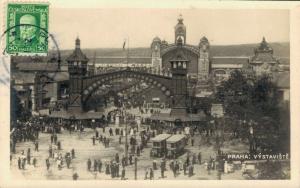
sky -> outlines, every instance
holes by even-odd
[[[177,23],[178,15],[182,14],[187,31],[187,44],[197,45],[202,37],[206,36],[212,45],[223,45],[236,44],[259,43],[264,35],[268,42],[289,42],[289,11],[282,9],[209,9],[187,8],[184,9],[170,8],[107,8],[64,8],[52,6],[50,9],[50,15],[49,28],[51,33],[53,33],[61,49],[73,49],[77,35],[81,40],[81,44],[82,48],[121,48],[125,38],[129,38],[129,47],[149,47],[154,37],[157,36],[171,43],[174,43],[174,27]]]

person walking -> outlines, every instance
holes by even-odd
[[[33,166],[36,167],[37,159],[35,158],[33,158]]]
[[[199,152],[198,155],[198,162],[201,166],[201,164],[202,160],[201,162],[202,158],[201,152]]]
[[[77,180],[79,177],[79,175],[75,172],[72,177],[73,177],[73,180]]]
[[[144,179],[147,180],[148,178],[148,172],[149,174],[148,169],[148,167],[145,172],[145,176]]]
[[[61,150],[61,142],[59,140],[57,143],[57,149],[60,150]]]
[[[184,163],[183,166],[184,175],[186,175],[187,165],[187,163]]]
[[[31,164],[31,152],[30,148],[28,148],[27,153],[27,164]]]
[[[164,175],[165,167],[162,161],[161,163],[161,167],[160,165],[161,171],[161,178],[164,178]]]
[[[116,153],[115,158],[116,163],[119,163],[119,157],[118,153]]]
[[[38,150],[39,144],[39,142],[37,141],[35,141],[35,151],[40,151]]]
[[[87,162],[87,168],[89,172],[91,168],[91,160],[89,158]]]
[[[21,158],[19,156],[18,161],[18,168],[21,169]]]
[[[23,170],[25,170],[26,160],[25,156],[22,160],[22,165],[21,165]]]
[[[111,127],[109,130],[110,137],[111,136],[113,136],[113,131]]]
[[[129,155],[129,160],[131,166],[133,163],[133,155],[131,155],[133,154]]]
[[[94,159],[94,166],[93,166],[94,168],[94,172],[98,171],[97,170],[98,164],[96,159]]]
[[[48,149],[49,153],[49,157],[52,157],[53,153],[52,147],[53,146],[49,145],[49,151]]]
[[[72,159],[76,158],[75,157],[75,151],[76,150],[72,149],[71,152]]]
[[[119,136],[119,144],[122,144],[122,136]]]
[[[150,180],[153,180],[154,178],[154,173],[152,168],[150,168]]]
[[[46,159],[46,165],[48,171],[50,167],[50,165],[49,158]]]
[[[126,173],[125,168],[122,168],[121,180],[125,180],[125,175]]]
[[[100,174],[102,170],[102,162],[99,158],[98,163],[98,170]]]

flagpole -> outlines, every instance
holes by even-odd
[[[129,59],[129,35],[127,38],[127,67],[128,69]]]

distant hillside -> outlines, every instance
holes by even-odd
[[[211,56],[253,56],[254,54],[254,49],[259,45],[257,44],[243,44],[239,45],[212,45],[210,48],[210,52]],[[83,52],[90,58],[92,58],[96,53],[96,56],[126,56],[126,51],[125,51],[121,48],[97,48],[95,49],[82,49]],[[287,41],[286,43],[269,43],[272,48],[273,48],[274,52],[274,56],[279,57],[289,57],[290,55],[290,45]],[[131,48],[130,51],[130,56],[136,56],[149,57],[151,56],[151,52],[150,48]],[[72,53],[73,50],[62,50],[61,53],[63,58],[67,56]]]
[[[211,46],[211,56],[253,56],[254,54],[254,49],[259,45],[257,44],[242,44],[240,45],[232,45],[220,46],[222,45]],[[269,45],[273,48],[274,52],[274,56],[279,57],[289,57],[290,55],[290,44],[286,42],[287,43],[269,43]]]

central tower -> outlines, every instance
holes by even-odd
[[[87,64],[89,60],[83,52],[81,51],[80,46],[80,40],[78,37],[75,42],[75,49],[73,52],[66,60],[68,63],[68,68],[70,84],[69,99],[69,103],[68,110],[79,111],[83,110],[82,109],[81,93],[83,89],[82,78],[83,77],[87,74]]]
[[[179,37],[177,41],[177,50],[175,56],[170,60],[171,66],[172,76],[172,80],[173,96],[172,103],[171,116],[186,116],[187,114],[187,93],[188,95],[187,88],[187,72],[188,64],[189,60],[186,57],[183,50],[182,49],[183,42],[181,38]]]
[[[177,44],[179,38],[181,38],[183,45],[187,44],[186,43],[186,27],[183,23],[183,19],[181,13],[179,16],[177,25],[175,27],[175,43]]]

